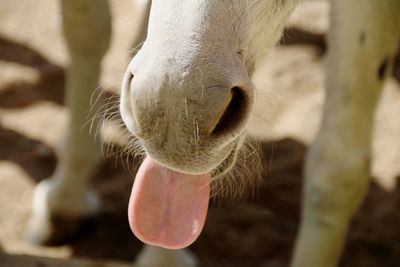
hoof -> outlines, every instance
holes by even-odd
[[[95,218],[98,214],[100,209],[99,201],[96,195],[90,191],[85,192],[83,196],[55,193],[58,192],[54,180],[48,179],[39,183],[35,189],[33,197],[33,205],[31,214],[27,227],[26,238],[31,242],[38,245],[46,245],[51,246],[62,245],[72,241],[88,233],[92,226]]]
[[[198,261],[196,257],[189,251],[185,249],[177,250],[169,250],[161,248],[145,245],[142,249],[137,258],[134,266],[141,267],[198,267]]]

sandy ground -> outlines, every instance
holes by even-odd
[[[56,1],[1,0],[0,5],[0,250],[10,253],[22,253],[64,258],[75,257],[132,261],[142,245],[130,234],[125,213],[132,177],[119,161],[111,158],[105,161],[93,179],[93,185],[100,194],[105,207],[104,212],[84,237],[67,245],[53,248],[32,246],[24,240],[24,227],[30,210],[32,191],[36,183],[50,175],[56,163],[55,152],[64,132],[68,119],[68,111],[63,104],[63,92],[64,68],[69,64],[60,30],[60,14]],[[259,90],[255,115],[252,119],[248,130],[249,134],[262,142],[265,155],[265,181],[255,198],[244,203],[234,202],[221,207],[212,207],[203,235],[191,248],[199,257],[203,266],[233,267],[237,266],[278,267],[287,265],[298,223],[302,165],[306,148],[313,138],[319,125],[324,98],[323,83],[324,46],[321,38],[328,28],[327,15],[329,8],[325,1],[314,1],[299,7],[288,25],[313,33],[311,40],[297,37],[297,30],[290,30],[286,38],[288,44],[274,49],[255,75],[254,80]],[[341,266],[386,267],[397,267],[400,259],[400,243],[399,188],[396,183],[400,170],[400,96],[399,84],[391,78],[385,86],[377,114],[373,146],[373,181],[369,195],[350,231],[348,246]],[[112,46],[104,62],[104,72],[101,83],[104,89],[116,92],[128,59],[131,41],[135,33],[135,19],[138,15],[130,0],[112,0],[113,26],[114,32]]]

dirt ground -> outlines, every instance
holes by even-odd
[[[128,226],[126,212],[128,199],[133,178],[121,160],[113,157],[107,158],[92,179],[93,186],[100,194],[105,210],[82,237],[66,245],[57,247],[39,247],[28,244],[24,239],[25,225],[30,211],[32,191],[37,182],[49,176],[57,163],[56,152],[68,121],[68,111],[64,105],[64,73],[68,60],[60,31],[60,16],[56,1],[1,0],[0,5],[0,250],[9,253],[41,255],[59,258],[71,257],[133,261],[142,244],[133,237]],[[328,25],[327,14],[330,6],[324,1],[313,1],[300,7],[291,19],[282,45],[271,53],[253,78],[259,90],[256,111],[248,129],[249,134],[261,142],[264,155],[264,183],[253,198],[246,201],[233,201],[220,206],[212,205],[204,231],[198,241],[189,248],[196,253],[204,267],[282,267],[288,265],[299,220],[303,163],[306,150],[318,127],[324,98],[323,85],[323,65],[326,50],[324,38]],[[398,267],[400,260],[400,187],[396,184],[400,173],[400,93],[398,82],[392,77],[385,87],[376,118],[373,147],[374,155],[371,187],[367,198],[351,226],[341,267]],[[114,36],[111,49],[104,63],[104,72],[101,84],[103,89],[116,92],[129,55],[130,43],[135,32],[135,20],[137,13],[129,0],[112,0]],[[400,77],[398,69],[394,76]]]

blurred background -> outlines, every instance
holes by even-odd
[[[56,152],[65,131],[68,120],[68,110],[64,104],[64,70],[69,65],[61,30],[58,1],[0,0],[0,251],[13,254],[25,254],[64,258],[74,257],[101,260],[133,261],[142,244],[130,233],[126,215],[127,204],[133,177],[121,161],[111,156],[106,159],[90,183],[100,194],[105,210],[84,236],[68,245],[55,247],[39,247],[28,244],[23,237],[31,206],[32,191],[37,182],[49,176],[57,163]],[[324,99],[323,83],[324,77],[323,67],[326,53],[325,35],[329,26],[329,1],[319,0],[301,4],[291,18],[281,45],[272,51],[253,77],[258,90],[256,111],[248,127],[248,134],[262,143],[265,182],[253,198],[246,201],[235,201],[211,208],[203,234],[191,248],[199,257],[203,267],[247,267],[282,267],[288,264],[299,220],[299,208],[304,155],[318,128]],[[367,199],[352,225],[346,250],[341,266],[348,267],[397,267],[400,260],[400,189],[397,182],[400,172],[400,69],[396,68],[385,86],[376,117],[373,146],[374,151],[371,189]],[[112,46],[104,61],[101,89],[116,94],[131,51],[138,14],[132,0],[111,0],[113,20],[113,33]],[[114,138],[106,138],[111,142],[123,143],[123,139],[111,125],[104,134]]]

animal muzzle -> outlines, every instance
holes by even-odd
[[[214,170],[234,153],[242,139],[243,130],[252,109],[254,100],[253,88],[246,75],[241,75],[246,79],[240,79],[232,71],[227,75],[213,75],[208,78],[203,75],[201,80],[190,74],[183,77],[165,73],[151,75],[138,71],[133,75],[129,70],[125,77],[121,98],[121,115],[128,129],[139,141],[147,155],[138,172],[132,191],[129,207],[129,217],[131,228],[137,237],[147,243],[167,248],[180,248],[190,245],[199,235],[204,225],[210,194],[211,177]]]
[[[201,174],[211,171],[229,155],[242,133],[252,108],[254,98],[252,87],[239,82],[232,86],[226,85],[204,87],[204,84],[196,88],[190,86],[182,86],[182,82],[163,82],[155,88],[152,82],[136,76],[130,75],[126,83],[121,100],[121,112],[125,123],[133,135],[139,139],[146,153],[163,166],[182,172],[193,174]]]

